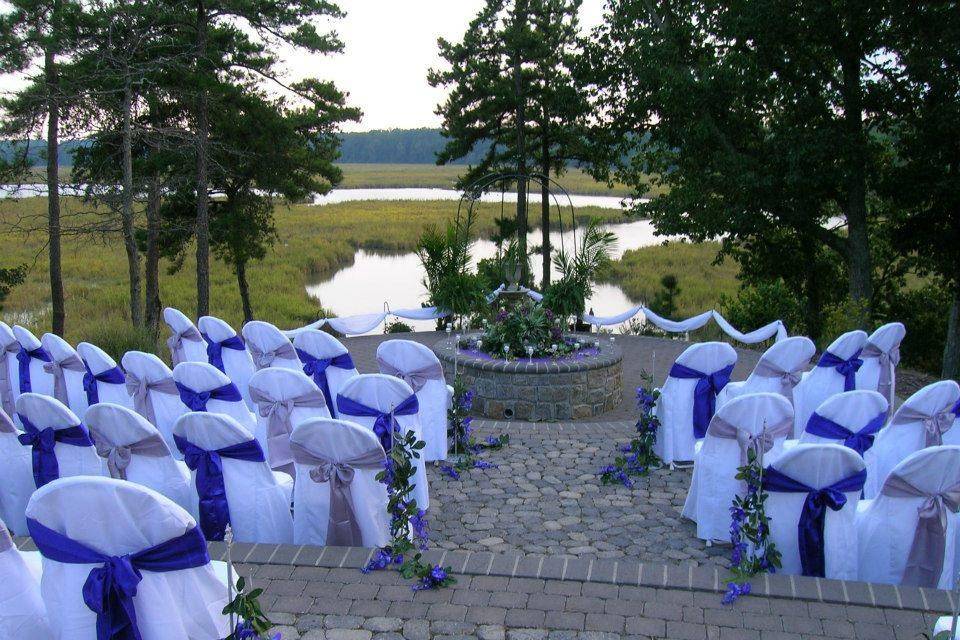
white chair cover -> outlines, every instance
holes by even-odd
[[[175,308],[167,307],[163,313],[164,320],[171,330],[171,335],[166,342],[171,354],[171,363],[174,367],[181,362],[188,361],[207,362],[206,344],[200,335],[199,330],[187,316]]]
[[[952,630],[953,616],[942,616],[938,618],[934,628],[934,638],[936,638],[940,633]],[[954,640],[960,640],[960,631],[958,631],[948,637]],[[957,627],[960,627],[959,623]]]
[[[336,358],[340,356],[349,355],[347,348],[333,336],[326,332],[318,330],[309,330],[298,333],[294,340],[294,345],[296,349],[313,358],[324,360]],[[328,404],[332,417],[338,417],[335,404],[335,400],[346,382],[359,374],[356,368],[343,368],[335,366],[328,366],[324,372],[329,390]],[[304,372],[310,375],[307,362],[304,362]]]
[[[794,336],[775,343],[765,351],[760,360],[746,380],[729,383],[719,394],[717,400],[718,408],[736,397],[751,393],[770,392],[782,394],[792,402],[793,396],[793,389],[799,381],[815,352],[815,345],[809,338],[802,336]]]
[[[175,458],[181,460],[182,456],[176,448],[172,435],[173,426],[179,417],[190,410],[181,401],[174,383],[173,373],[160,358],[153,354],[131,350],[123,356],[122,363],[127,376],[127,390],[132,399],[135,409],[159,430]]]
[[[785,451],[781,457],[770,465],[795,480],[815,489],[826,488],[865,469],[862,458],[853,450],[838,444],[800,444]],[[844,492],[846,502],[840,511],[825,508],[824,545],[824,566],[826,578],[856,580],[858,575],[857,536],[855,526],[855,517],[860,491]],[[782,573],[798,575],[802,573],[798,539],[798,525],[807,494],[770,491],[766,503],[766,514],[770,520],[771,539],[781,553]]]
[[[255,366],[258,369],[273,367],[290,369],[302,372],[303,365],[297,356],[292,343],[277,327],[267,322],[254,320],[246,323],[242,329],[242,334]]]
[[[16,401],[17,413],[24,417],[39,430],[51,428],[56,431],[73,427],[82,424],[78,417],[68,408],[52,397],[33,393],[24,393]],[[57,441],[54,447],[58,465],[60,478],[83,475],[96,476],[106,475],[105,467],[93,446],[76,446]],[[28,452],[32,449],[28,446],[23,446]]]
[[[81,544],[112,557],[136,553],[182,535],[196,526],[195,520],[179,506],[156,492],[136,484],[107,478],[76,477],[55,481],[38,490],[28,506],[28,517]],[[174,638],[187,638],[191,640],[216,640],[230,634],[228,617],[220,613],[227,602],[227,593],[209,563],[196,568],[165,572],[143,571],[134,600],[138,627],[143,640],[170,640]],[[96,614],[88,608],[83,599],[82,591],[90,573],[97,565],[63,563],[44,557],[41,590],[55,637],[59,640],[90,640],[96,637]]]
[[[45,370],[43,361],[34,357],[29,363],[30,381],[30,391],[53,397],[54,393],[54,376]],[[33,335],[29,330],[19,325],[14,325],[13,331],[21,348],[30,351],[43,347],[40,340]],[[18,375],[18,388],[22,391],[24,386],[24,382]]]
[[[857,388],[875,390],[886,398],[892,411],[895,404],[896,369],[900,360],[900,346],[906,332],[904,325],[899,322],[893,322],[881,326],[870,335],[865,344],[861,357],[863,364],[857,372]]]
[[[0,516],[15,535],[28,535],[25,518],[26,505],[35,488],[32,466],[32,448],[23,446],[17,438],[18,432],[12,420],[4,411],[0,410],[0,487]]]
[[[863,496],[869,499],[876,497],[884,481],[891,470],[912,453],[928,447],[943,444],[960,444],[960,430],[953,428],[954,422],[953,406],[960,400],[960,386],[954,381],[946,380],[931,384],[917,391],[900,406],[889,423],[878,435],[872,448],[865,453],[864,458],[868,474]]]
[[[668,376],[661,390],[661,394],[657,404],[656,413],[660,421],[655,448],[656,454],[666,463],[693,460],[695,444],[698,438],[694,432],[695,391],[699,382],[697,379],[679,378]],[[679,355],[674,363],[707,374],[719,372],[735,364],[737,360],[737,354],[729,344],[718,342],[707,342],[692,345]]]
[[[45,606],[41,597],[39,576],[33,572],[12,542],[10,534],[0,520],[0,574],[3,578],[0,582],[0,637],[21,640],[53,640],[54,637],[50,629]]]
[[[101,403],[89,407],[85,422],[94,439],[98,453],[105,460],[110,476],[136,483],[155,490],[189,511],[192,506],[189,476],[186,469],[175,461],[167,444],[157,428],[131,409],[110,403]]]
[[[336,463],[368,457],[379,458],[379,462],[350,466],[353,470],[353,476],[346,489],[351,496],[353,512],[362,537],[362,547],[382,547],[389,542],[389,519],[386,486],[375,478],[383,468],[385,454],[376,435],[367,428],[350,422],[325,418],[315,418],[298,422],[291,437],[292,444],[314,457],[330,459]],[[294,500],[294,544],[326,545],[330,519],[331,494],[332,488],[330,480],[316,470],[318,464],[306,462],[302,460],[296,464],[298,480],[295,485]]]
[[[250,354],[246,348],[240,350],[224,347],[220,351],[223,364],[223,372],[230,378],[240,391],[248,407],[253,410],[254,406],[249,397],[247,389],[250,378],[256,370]],[[224,341],[239,337],[234,329],[224,321],[216,317],[210,316],[203,316],[198,321],[198,327],[202,335],[211,343],[220,343]],[[209,345],[207,362],[214,364],[209,356],[211,352]]]
[[[95,376],[117,367],[117,363],[101,349],[95,345],[86,342],[82,342],[77,345],[77,351],[91,373]],[[125,383],[113,383],[96,380],[97,392],[100,402],[107,402],[133,408],[132,400],[127,391]]]
[[[388,413],[413,394],[412,389],[403,381],[393,377],[380,374],[366,374],[356,376],[345,384],[339,394],[383,413]],[[413,480],[414,488],[411,494],[421,509],[426,510],[429,506],[429,495],[425,461],[422,453],[419,458],[412,461],[416,469]],[[419,415],[394,415],[398,430],[404,433],[412,430],[418,439],[422,440],[422,431],[419,421]],[[373,431],[376,417],[350,415],[342,418],[356,423]]]
[[[50,333],[45,333],[41,338],[41,343],[43,347],[52,358],[53,362],[44,364],[44,368],[54,374],[54,397],[70,407],[75,414],[82,419],[88,403],[86,394],[83,387],[83,379],[85,371],[82,360],[76,350],[68,343],[57,335]]]
[[[854,434],[861,432],[871,424],[876,425],[876,420],[885,421],[888,406],[886,400],[878,392],[866,390],[855,390],[834,395],[824,401],[814,413],[845,428]],[[814,434],[810,432],[810,421],[799,438],[800,442],[811,443],[833,443],[844,444],[844,439]],[[846,446],[865,448],[864,453],[869,451],[876,436],[871,439],[867,437],[848,442]]]
[[[859,540],[859,579],[864,581],[927,587],[953,590],[960,563],[956,552],[960,539],[960,523],[956,511],[960,497],[960,446],[933,446],[910,454],[891,471],[876,499],[864,501],[858,511],[856,523]],[[920,581],[915,573],[911,579],[905,572],[918,529],[923,523],[920,518],[921,512],[938,521],[942,515],[945,520],[945,545],[940,556],[933,557],[930,547],[921,546],[917,549],[925,567],[939,566],[940,571],[928,571]],[[896,489],[903,480],[916,490],[916,495],[907,495]],[[931,496],[942,496],[931,501]],[[944,508],[937,514],[939,506]]]
[[[232,382],[229,377],[211,365],[204,362],[185,362],[176,366],[173,371],[173,377],[176,382],[196,392],[206,392],[222,387]],[[213,413],[219,413],[229,416],[241,424],[244,428],[252,433],[256,430],[256,420],[243,400],[231,401],[211,398],[206,404],[206,411]]]
[[[792,433],[793,411],[789,401],[783,395],[768,392],[742,395],[734,398],[718,410],[712,419],[702,446],[696,454],[693,474],[682,515],[697,523],[697,537],[706,540],[728,540],[731,519],[729,510],[735,496],[744,494],[743,482],[736,479],[737,470],[743,463],[742,457],[747,447],[752,447],[758,455],[761,447],[766,450],[763,454],[764,465],[773,462],[782,454],[783,441]],[[744,434],[743,438],[731,433],[730,427]]]
[[[287,544],[292,542],[293,528],[289,494],[278,482],[276,477],[266,462],[253,462],[221,457],[225,494],[229,506],[230,522],[236,542],[246,542]],[[213,451],[252,440],[251,433],[231,417],[216,413],[190,412],[181,417],[174,427],[174,434],[207,451]],[[192,511],[199,513],[199,497],[194,490],[191,496]],[[191,472],[192,485],[196,487],[196,472]]]
[[[794,390],[794,401],[795,418],[794,437],[799,438],[804,429],[811,414],[829,397],[845,390],[845,377],[832,367],[821,367],[815,365],[811,370],[806,372]],[[855,330],[841,335],[829,345],[826,351],[844,360],[852,358],[862,350],[867,337],[866,332]]]
[[[21,347],[11,328],[5,323],[0,320],[0,409],[10,415],[15,413],[14,403],[19,393],[19,368],[16,356]]]
[[[251,396],[254,400],[257,423],[255,436],[263,448],[271,467],[293,474],[293,458],[290,452],[289,439],[293,426],[311,418],[330,418],[330,413],[322,393],[312,380],[300,371],[276,367],[259,370],[250,380]]]
[[[417,395],[419,406],[419,417],[425,443],[423,453],[427,462],[446,460],[448,449],[447,429],[448,425],[447,412],[449,401],[448,391],[442,367],[439,360],[430,348],[416,342],[407,340],[389,340],[380,344],[377,350],[377,357],[380,373],[396,376],[408,383]]]

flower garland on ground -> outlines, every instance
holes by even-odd
[[[732,604],[738,597],[749,594],[751,590],[749,579],[759,574],[768,572],[773,573],[781,566],[781,555],[769,537],[769,519],[764,511],[767,494],[762,488],[762,455],[758,455],[754,448],[750,448],[747,453],[747,464],[738,468],[737,478],[746,484],[746,496],[736,496],[730,509],[731,517],[730,537],[732,546],[730,567],[732,579],[727,585],[727,590],[723,597],[723,604]]]
[[[453,465],[445,464],[440,466],[440,472],[454,480],[459,480],[461,472],[470,469],[482,469],[497,468],[497,465],[475,457],[481,452],[501,449],[509,443],[509,434],[502,434],[496,437],[489,437],[480,443],[472,435],[472,418],[469,414],[473,404],[473,391],[467,387],[458,375],[454,380],[453,387],[454,391],[451,405],[448,411],[448,436],[453,443],[452,452],[456,459]]]
[[[422,551],[427,550],[429,541],[428,525],[424,510],[420,509],[412,495],[413,487],[412,480],[416,471],[414,460],[419,459],[421,450],[425,447],[425,442],[418,439],[412,430],[402,434],[395,423],[391,448],[385,460],[384,470],[378,473],[377,480],[387,485],[388,511],[391,517],[390,527],[391,541],[389,545],[377,551],[376,556],[361,570],[364,574],[374,570],[395,566],[404,578],[416,580],[412,590],[433,589],[453,584],[457,581],[450,574],[450,567],[432,566],[422,561]]]
[[[660,458],[653,452],[660,423],[653,410],[661,391],[653,387],[652,377],[645,370],[639,375],[645,386],[638,387],[636,391],[639,416],[636,425],[637,435],[629,444],[620,446],[618,455],[613,464],[602,467],[598,474],[603,485],[619,483],[628,488],[633,486],[632,476],[644,476],[661,465]]]

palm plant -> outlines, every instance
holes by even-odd
[[[572,256],[563,248],[558,249],[553,258],[553,265],[561,274],[561,278],[554,282],[544,295],[544,305],[561,317],[580,317],[584,312],[586,299],[592,295],[594,279],[601,268],[609,263],[611,254],[617,243],[615,234],[602,228],[601,223],[598,219],[591,219],[581,237],[576,253]]]

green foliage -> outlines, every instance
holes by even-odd
[[[259,602],[259,598],[263,592],[263,588],[255,588],[248,592],[245,591],[246,585],[245,579],[241,576],[237,578],[236,589],[236,595],[232,601],[226,605],[222,611],[222,615],[235,615],[237,619],[246,623],[250,629],[259,637],[268,632],[274,625],[265,615]],[[235,640],[237,636],[235,630],[226,640]]]
[[[481,343],[474,346],[496,358],[511,359],[529,357],[556,357],[566,355],[575,351],[577,344],[564,340],[563,331],[565,327],[561,319],[542,304],[528,300],[524,300],[509,306],[500,306],[480,337]]]
[[[656,293],[650,300],[648,306],[655,313],[663,317],[672,318],[676,318],[676,300],[681,291],[677,277],[672,274],[665,274],[660,280],[661,290]]]
[[[880,321],[902,321],[906,328],[906,334],[901,345],[902,365],[940,376],[951,303],[949,291],[940,283],[929,283],[919,288],[900,290],[891,300]]]
[[[417,242],[416,251],[426,274],[424,284],[429,292],[429,303],[462,318],[481,312],[486,304],[485,296],[488,292],[486,280],[470,270],[470,248],[473,242],[475,214],[471,213],[448,222],[442,231],[434,227],[425,228]]]
[[[25,264],[10,268],[0,268],[0,311],[3,311],[3,304],[10,292],[17,286],[23,283],[26,277],[27,270]]]
[[[824,329],[822,338],[817,345],[819,349],[823,349],[834,339],[841,334],[861,327],[863,317],[869,317],[868,301],[857,301],[850,298],[846,298],[840,302],[831,306],[826,309]]]
[[[585,229],[581,229],[580,242],[573,257],[564,248],[560,248],[553,257],[553,263],[562,276],[544,292],[543,305],[562,318],[578,318],[585,312],[585,301],[592,293],[593,282],[597,276],[610,262],[610,255],[616,246],[616,235],[603,229],[598,219],[591,219]]]
[[[620,484],[630,489],[633,485],[632,476],[647,476],[651,470],[661,467],[662,462],[654,451],[660,422],[655,412],[656,403],[661,392],[653,386],[654,382],[651,374],[642,369],[639,377],[642,383],[636,392],[639,415],[636,424],[637,435],[628,445],[620,447],[619,454],[612,464],[601,469],[599,475],[603,485]]]
[[[166,359],[168,351],[164,343],[146,327],[134,327],[129,323],[116,319],[100,323],[92,329],[85,339],[101,348],[118,362],[127,351],[141,351],[149,353],[157,353]]]
[[[796,292],[792,290],[781,280],[770,282],[762,282],[755,285],[745,285],[734,295],[720,294],[718,306],[724,317],[735,327],[751,330],[765,325],[776,320],[783,320],[791,335],[804,335],[805,331],[801,302],[797,297]]]
[[[383,331],[388,334],[403,333],[413,332],[413,330],[410,325],[399,320],[393,320],[386,323]]]

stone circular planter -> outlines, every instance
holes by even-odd
[[[456,371],[468,387],[474,390],[473,414],[491,419],[504,420],[545,421],[588,418],[598,416],[619,406],[622,400],[622,351],[608,338],[600,338],[599,354],[576,356],[554,361],[502,360],[489,359],[455,350],[455,338],[445,338],[432,347],[441,362],[448,381],[452,381]]]

